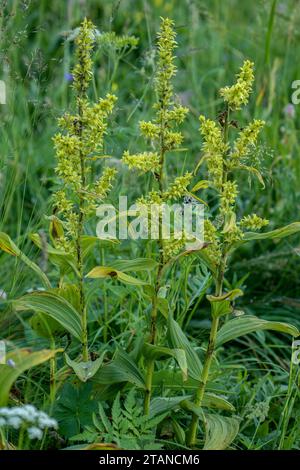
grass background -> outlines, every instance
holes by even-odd
[[[150,118],[151,110],[155,39],[161,15],[171,17],[176,24],[178,46],[177,73],[175,88],[182,102],[191,109],[184,128],[186,152],[173,153],[169,158],[168,169],[170,177],[192,167],[198,158],[201,147],[198,117],[202,113],[213,118],[220,110],[219,87],[232,83],[235,73],[245,58],[255,61],[255,88],[249,106],[239,116],[240,123],[247,122],[252,115],[267,122],[261,138],[264,167],[265,189],[256,181],[242,180],[243,194],[239,201],[240,210],[246,213],[254,212],[269,219],[271,229],[299,219],[300,187],[300,162],[299,149],[300,109],[297,105],[288,113],[285,107],[291,102],[292,82],[300,78],[297,58],[300,42],[300,3],[296,0],[277,1],[215,0],[115,0],[26,1],[1,1],[0,32],[0,79],[6,82],[7,104],[0,107],[0,230],[9,234],[27,254],[39,261],[39,256],[28,239],[28,234],[47,227],[47,216],[51,214],[50,195],[56,181],[53,170],[55,165],[52,137],[56,131],[56,119],[72,102],[67,74],[71,71],[73,46],[66,38],[69,31],[77,27],[84,16],[88,16],[101,32],[114,31],[118,34],[133,34],[139,38],[139,46],[124,58],[108,47],[96,51],[95,85],[91,95],[96,98],[112,90],[118,97],[117,107],[106,142],[107,152],[118,160],[126,147],[133,151],[142,147],[138,132],[138,120]],[[227,281],[235,285],[241,280],[248,290],[239,307],[267,319],[284,320],[300,326],[299,236],[278,242],[256,242],[235,256]],[[263,402],[272,395],[272,410],[268,432],[258,440],[255,429],[253,438],[242,437],[239,446],[249,448],[265,446],[280,419],[279,409],[285,403],[290,347],[288,338],[260,333],[255,340],[251,337],[238,341],[235,347],[225,352],[223,361],[240,366],[244,354],[249,358],[242,364],[249,375],[243,377],[243,369],[239,369],[240,407],[251,399]],[[7,255],[0,254],[0,288],[11,298],[39,285],[29,271]],[[100,314],[117,320],[117,332],[122,330],[122,321],[118,324],[120,312],[126,310],[122,288],[103,288],[104,304]],[[146,181],[129,174],[120,166],[118,188],[131,198],[143,191]],[[31,339],[22,331],[26,324],[4,317],[2,329],[8,337],[20,344]],[[288,448],[299,446],[299,413],[296,405],[291,414]],[[198,306],[191,325],[200,338],[207,323],[205,303],[202,310]],[[181,289],[185,276],[173,271],[172,287],[174,300],[185,296]],[[139,326],[133,300],[126,299],[126,307],[131,329]],[[138,247],[128,243],[116,254],[124,257],[138,255]],[[112,305],[110,299],[112,293],[119,299]],[[232,391],[233,396],[239,391],[235,387]],[[183,300],[177,304],[182,308]]]

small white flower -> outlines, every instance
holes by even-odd
[[[25,418],[29,421],[33,421],[37,418],[39,413],[35,407],[31,405],[26,405],[22,408],[27,412],[27,418]]]
[[[7,407],[0,408],[0,426],[6,425],[11,426],[16,429],[20,428],[23,424],[27,428],[30,439],[41,439],[43,433],[43,429],[50,428],[58,429],[58,425],[56,420],[49,417],[48,414],[42,411],[38,411],[33,405],[26,405],[22,406],[9,408]]]
[[[15,429],[19,429],[22,424],[22,419],[17,416],[12,416],[8,418],[7,424]]]
[[[16,412],[16,413],[22,420],[27,421],[35,421],[30,419],[30,416],[26,409],[23,408],[25,407],[20,407],[14,411]]]
[[[42,439],[43,433],[38,427],[36,427],[32,426],[27,429],[29,439],[31,440],[34,439]]]
[[[8,410],[10,409],[6,407],[2,407],[1,409],[0,407],[0,415],[3,416],[8,416],[10,410]]]
[[[38,419],[38,423],[39,427],[43,429],[46,428],[52,428],[57,429],[58,425],[57,426],[57,421],[54,419],[50,418],[46,415],[47,416],[40,416]]]

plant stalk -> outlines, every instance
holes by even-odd
[[[85,159],[82,150],[80,150],[80,176],[81,180],[80,182],[81,190],[79,196],[79,213],[76,244],[77,258],[77,266],[79,274],[79,293],[80,309],[82,332],[82,353],[83,361],[89,361],[88,341],[87,320],[87,313],[84,289],[84,271],[82,247],[81,241],[84,228],[84,212],[85,200],[83,191],[86,185]],[[78,114],[81,119],[82,116],[82,108],[79,100],[78,110]],[[79,133],[79,138],[82,138],[82,124],[80,120]],[[81,98],[81,94],[79,94],[79,99]]]
[[[199,386],[196,392],[194,403],[199,409],[202,405],[203,399],[208,381],[210,369],[215,349],[217,335],[219,324],[219,317],[213,316],[212,314],[212,320],[209,341],[206,351],[204,363]],[[215,282],[216,287],[215,290],[215,295],[218,297],[222,295],[224,275],[227,258],[226,250],[223,247],[222,254],[218,267]],[[199,416],[193,412],[192,419],[187,438],[187,444],[191,447],[195,446],[199,421]],[[228,140],[229,126],[229,108],[226,106],[225,114],[225,118],[223,130],[223,139],[226,144]],[[227,181],[227,173],[226,168],[223,167],[223,183]]]
[[[53,404],[55,400],[56,390],[56,381],[55,377],[56,371],[56,356],[55,356],[50,359],[50,401],[51,405]],[[56,347],[55,340],[52,335],[51,338],[51,350],[55,350]]]
[[[157,298],[160,286],[160,281],[163,268],[163,250],[162,227],[162,222],[161,211],[159,214],[159,238],[158,242],[159,250],[159,264],[155,289],[155,292],[152,303],[151,320],[150,340],[149,341],[151,345],[155,345],[157,333],[157,315],[158,311],[157,308],[158,298]],[[165,148],[165,134],[166,124],[162,117],[160,119],[160,165],[159,172],[156,177],[158,183],[159,193],[162,194],[164,187],[164,165],[166,149]],[[152,385],[155,361],[154,358],[148,361],[146,376],[146,387],[144,401],[144,414],[149,415],[152,390]]]
[[[219,324],[219,317],[212,317],[212,321],[209,340],[205,356],[205,358],[199,386],[196,392],[194,403],[197,407],[201,407],[209,376],[210,369],[212,361],[215,348],[216,340]],[[190,428],[188,433],[187,444],[191,447],[195,446],[196,442],[199,419],[199,416],[193,412]],[[222,287],[223,281],[221,280],[223,276],[219,272],[219,279],[216,284],[216,296],[220,296],[222,292]]]
[[[151,319],[150,335],[149,342],[151,345],[155,345],[156,341],[157,333],[157,316],[158,310],[157,306],[158,300],[158,293],[160,286],[160,281],[162,270],[162,263],[160,263],[158,270],[156,286],[152,304]],[[152,391],[152,385],[154,369],[155,361],[154,359],[150,359],[147,364],[146,381],[146,387],[144,399],[144,414],[149,416],[150,407],[150,403]],[[162,259],[162,254],[160,256]]]

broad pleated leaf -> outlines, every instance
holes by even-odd
[[[43,350],[35,352],[31,352],[26,349],[22,349],[14,351],[8,353],[6,359],[10,365],[4,364],[0,364],[0,406],[4,406],[7,402],[9,397],[9,393],[12,386],[15,381],[19,376],[21,374],[27,370],[44,362],[54,357],[59,350]]]
[[[160,346],[152,345],[145,342],[143,349],[143,353],[145,357],[152,359],[159,360],[163,360],[167,357],[173,357],[177,361],[178,365],[181,370],[183,376],[183,380],[187,380],[188,371],[186,355],[185,350],[176,348],[173,349]]]
[[[178,396],[176,397],[156,397],[151,400],[150,411],[150,417],[152,417],[169,411],[175,408],[179,407],[180,403],[184,400],[190,398],[190,396]]]
[[[73,336],[81,342],[81,323],[79,314],[69,302],[63,298],[51,292],[33,292],[35,293],[28,294],[12,302],[13,307],[18,311],[32,310],[35,312],[39,312],[48,315],[59,323]]]
[[[225,417],[218,415],[209,414],[205,414],[205,423],[206,435],[205,439],[204,450],[223,450],[227,448],[232,442],[235,438],[239,430],[239,424],[240,420],[235,417]]]
[[[255,316],[249,315],[242,315],[244,316],[237,317],[229,321],[222,326],[219,331],[217,335],[217,340],[216,344],[219,346],[227,342],[250,333],[262,330],[272,330],[284,333],[289,334],[295,337],[299,335],[299,330],[294,326],[287,323],[273,321],[269,321],[261,319]]]
[[[111,385],[117,383],[125,382],[129,382],[135,385],[140,388],[145,389],[145,384],[144,377],[130,356],[124,351],[119,350],[111,363],[107,364],[100,368],[94,376],[93,381],[100,384]]]
[[[127,272],[152,271],[151,270],[155,269],[158,265],[158,263],[154,260],[150,258],[135,258],[137,259],[127,260],[117,260],[112,263],[113,268],[117,269],[118,271]]]
[[[202,365],[200,359],[190,343],[188,339],[178,324],[171,315],[169,315],[168,322],[168,334],[169,342],[171,347],[177,349],[182,349],[185,351],[188,369],[188,375],[197,380],[198,380],[201,375],[202,369]]]
[[[85,258],[93,249],[97,243],[101,244],[101,248],[105,248],[110,246],[112,244],[116,244],[120,243],[119,240],[115,239],[105,239],[103,240],[95,236],[85,235],[84,234],[81,238],[81,244],[83,252],[83,257]]]
[[[203,407],[221,409],[229,411],[235,411],[235,407],[225,398],[209,392],[205,392],[203,399],[202,405]]]
[[[298,232],[300,231],[300,222],[295,222],[286,226],[267,232],[262,233],[250,232],[245,233],[243,239],[245,241],[255,240],[270,239],[278,239],[283,238]]]
[[[46,338],[52,338],[63,333],[64,335],[65,330],[60,323],[59,323],[48,315],[38,312],[31,317],[30,321],[30,325],[33,330],[40,336]]]
[[[103,278],[107,278],[116,279],[126,284],[141,286],[147,285],[147,283],[146,282],[131,276],[127,275],[127,274],[117,270],[115,268],[102,266],[99,266],[94,268],[85,276],[88,278],[99,279]]]
[[[40,268],[40,267],[30,260],[15,244],[6,233],[0,231],[0,249],[9,254],[13,256],[17,257],[39,276],[43,283],[47,288],[51,288],[50,282],[46,275]]]

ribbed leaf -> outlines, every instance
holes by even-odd
[[[52,318],[47,315],[37,312],[31,317],[30,321],[30,325],[33,330],[40,336],[48,339],[61,334],[65,334],[65,331],[61,324]]]
[[[22,349],[14,351],[8,353],[6,358],[10,365],[4,364],[0,364],[0,406],[4,406],[7,402],[9,397],[9,393],[12,386],[15,381],[23,372],[52,358],[60,350],[43,350],[35,352],[31,352],[26,349]]]
[[[80,316],[71,304],[66,300],[58,295],[51,292],[33,292],[35,293],[28,294],[12,302],[13,307],[18,311],[32,310],[35,312],[39,312],[48,315],[59,323],[73,336],[81,342],[81,325]]]
[[[51,288],[50,282],[46,275],[40,268],[40,267],[30,260],[15,244],[6,233],[0,232],[0,249],[9,254],[13,256],[17,257],[23,262],[40,277],[44,284],[47,288]]]
[[[201,189],[205,189],[209,187],[209,181],[207,180],[200,180],[200,181],[195,184],[195,185],[191,190],[191,192],[196,192]]]
[[[157,360],[162,359],[162,360],[169,356],[175,358],[181,371],[183,376],[183,380],[187,380],[188,371],[186,355],[183,349],[174,348],[174,349],[153,345],[146,343],[144,343],[143,353],[145,357]]]
[[[217,335],[217,340],[216,344],[219,346],[227,342],[235,339],[241,336],[254,332],[261,330],[272,330],[281,332],[289,334],[295,337],[299,335],[299,330],[294,326],[287,323],[273,321],[269,321],[261,319],[255,316],[249,315],[242,315],[244,316],[237,317],[229,321],[222,326],[219,331]]]
[[[101,278],[107,278],[116,279],[127,284],[134,285],[138,285],[143,286],[148,284],[146,282],[131,276],[127,275],[127,274],[117,270],[115,268],[102,266],[99,266],[94,268],[85,276],[88,278],[98,279]]]
[[[268,239],[272,239],[283,238],[298,232],[300,231],[300,222],[295,222],[286,226],[276,229],[272,231],[262,233],[250,232],[244,234],[243,241],[257,240]]]
[[[112,244],[116,244],[120,243],[119,240],[115,239],[107,239],[101,240],[99,237],[87,235],[83,235],[81,238],[81,244],[83,252],[83,256],[85,257],[90,253],[97,243],[101,243],[101,247],[103,248],[108,247]]]
[[[154,260],[150,258],[135,258],[137,259],[129,260],[117,260],[113,262],[112,266],[119,271],[126,272],[131,272],[148,271],[152,270],[156,268],[158,264],[157,261]]]
[[[205,423],[206,435],[205,439],[204,450],[223,450],[227,448],[235,438],[239,430],[239,424],[240,420],[235,417],[225,417],[218,415],[209,414],[205,414]]]
[[[128,354],[124,351],[119,350],[111,363],[105,365],[101,368],[98,371],[94,376],[93,380],[97,383],[108,385],[124,382],[128,382],[132,383],[138,387],[144,389],[145,387],[145,383],[144,378],[140,371],[134,362]]]
[[[62,271],[60,272],[67,273],[73,270],[79,277],[79,273],[76,264],[74,256],[71,255],[60,249],[58,249],[47,243],[46,243],[44,247],[41,238],[37,233],[30,234],[30,238],[35,245],[41,250],[45,249],[50,261]]]
[[[202,365],[200,359],[193,348],[186,336],[178,324],[171,315],[169,315],[168,322],[168,332],[169,342],[171,347],[177,349],[182,349],[185,351],[188,369],[188,374],[192,377],[198,380],[201,375],[202,369]]]
[[[192,395],[181,395],[183,396],[167,397],[156,397],[151,400],[150,415],[153,416],[172,410],[181,406],[183,408],[189,411],[196,412],[197,415],[203,418],[203,414],[202,409],[198,408],[198,412],[192,401]],[[205,392],[202,404],[203,408],[210,408],[221,409],[229,411],[234,411],[235,409],[233,405],[224,398],[209,392]]]
[[[150,417],[153,417],[171,410],[179,406],[182,401],[186,399],[190,398],[190,396],[180,396],[176,397],[156,397],[151,400],[150,411]]]
[[[202,407],[221,409],[229,411],[235,411],[235,407],[225,398],[209,392],[205,392],[202,403]]]

